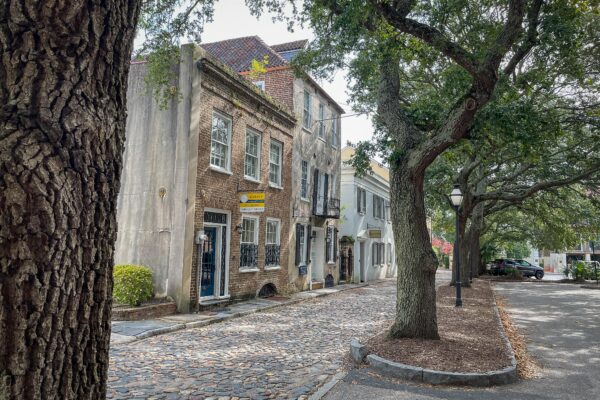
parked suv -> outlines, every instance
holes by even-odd
[[[490,271],[492,275],[505,275],[508,268],[514,268],[519,270],[526,277],[531,277],[535,276],[538,280],[543,278],[544,274],[544,270],[540,267],[532,264],[524,260],[520,259],[515,260],[513,259],[496,259],[491,267]]]
[[[532,264],[525,260],[520,259],[516,259],[515,262],[518,269],[522,272],[524,276],[530,277],[535,276],[536,279],[541,280],[544,275],[544,271],[542,267]]]

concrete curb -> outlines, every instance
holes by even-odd
[[[314,393],[307,399],[309,400],[319,400],[323,398],[341,379],[343,379],[347,372],[340,372],[335,375],[327,382],[323,385]]]
[[[517,381],[516,360],[513,349],[505,333],[500,317],[496,301],[495,293],[493,296],[494,304],[494,313],[501,337],[509,353],[511,365],[503,369],[478,373],[463,373],[433,370],[399,363],[388,360],[373,354],[366,355],[366,362],[374,369],[384,374],[397,378],[436,385],[463,385],[481,387],[485,387],[512,383]],[[357,339],[352,339],[350,346],[351,355],[354,361],[359,364],[364,361],[367,350]]]
[[[136,335],[128,336],[128,339],[122,339],[119,343],[110,344],[117,346],[134,342],[163,334],[181,330],[202,327],[256,313],[263,312],[290,305],[294,305],[308,300],[312,300],[346,291],[365,287],[370,285],[370,283],[361,283],[359,284],[352,284],[356,286],[343,288],[330,292],[298,292],[301,293],[307,293],[307,295],[298,298],[294,298],[284,302],[269,305],[252,309],[214,317],[209,319],[180,323],[174,323],[171,325],[149,330]]]

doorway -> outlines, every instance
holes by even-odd
[[[204,215],[205,217],[204,230],[205,238],[201,245],[199,257],[200,264],[199,271],[199,302],[215,299],[228,298],[228,259],[229,255],[228,224],[229,219],[227,214],[223,213],[205,211]]]
[[[360,278],[360,282],[366,282],[365,260],[365,242],[360,242],[359,247],[359,262]]]

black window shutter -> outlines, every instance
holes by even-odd
[[[295,266],[299,266],[301,259],[301,255],[299,251],[301,243],[300,242],[301,231],[304,227],[300,224],[296,224],[296,241],[295,262]]]
[[[324,179],[325,177],[324,184],[324,191],[323,195],[324,197],[323,206],[324,210],[327,210],[328,197],[328,193],[329,175],[327,174],[325,174]]]
[[[312,229],[311,225],[308,225],[307,227],[306,240],[307,238],[306,255],[306,262],[307,264],[311,262],[310,256],[311,246],[312,238],[311,240],[312,233]]]
[[[362,212],[365,213],[366,211],[366,190],[363,189],[362,192]]]
[[[334,243],[334,262],[337,262],[338,254],[338,229],[336,228],[334,228],[334,233],[333,237]]]
[[[376,211],[377,201],[377,196],[374,194],[373,193],[372,200],[373,198],[372,204],[373,202],[373,217],[376,217],[377,215]]]
[[[362,211],[361,202],[362,199],[361,190],[360,188],[357,188],[357,212],[361,213],[360,212]]]
[[[313,186],[314,184],[313,191],[313,209],[314,213],[317,209],[318,199],[318,189],[319,183],[318,185],[319,177],[319,170],[315,168],[313,176]]]

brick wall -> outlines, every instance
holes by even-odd
[[[195,231],[203,229],[204,208],[210,208],[230,211],[230,230],[228,237],[230,247],[229,266],[229,293],[232,299],[254,297],[263,285],[270,283],[274,284],[278,290],[284,288],[288,281],[288,243],[290,215],[292,134],[293,126],[278,118],[274,113],[270,113],[260,103],[247,98],[208,74],[202,74],[202,99],[199,138],[197,188],[195,218]],[[244,191],[265,190],[265,212],[251,214],[259,217],[259,231],[258,272],[239,272],[241,235],[235,230],[235,226],[241,223],[238,188]],[[232,120],[231,175],[216,171],[210,168],[210,156],[212,115],[215,110],[228,115]],[[247,127],[262,133],[260,167],[261,165],[260,184],[244,178],[245,138]],[[280,241],[280,258],[281,270],[265,271],[265,255],[266,221],[267,217],[278,218],[281,224]],[[269,187],[268,182],[270,138],[283,143],[282,189]],[[196,308],[198,300],[198,253],[196,248],[193,255],[191,294],[192,308]]]
[[[250,78],[247,73],[241,74],[253,81],[265,81],[265,92],[278,102],[288,107],[290,111],[294,110],[293,95],[293,88],[294,78],[293,71],[288,67],[283,68],[279,67],[268,71],[267,73],[256,76],[257,77]]]

